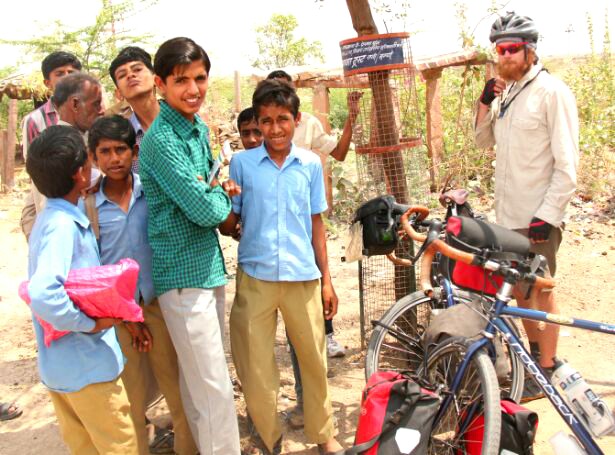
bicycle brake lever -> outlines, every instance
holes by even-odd
[[[412,262],[415,262],[424,252],[434,240],[438,239],[443,225],[442,221],[434,218],[431,222],[429,230],[428,230],[425,242],[423,243],[414,257]]]

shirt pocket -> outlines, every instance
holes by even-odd
[[[546,144],[548,144],[548,134],[539,117],[530,115],[525,117],[513,117],[511,122],[510,143],[514,151],[520,159],[530,161],[543,152]]]

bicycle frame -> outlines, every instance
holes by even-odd
[[[492,339],[497,330],[505,336],[512,351],[522,362],[526,371],[534,378],[554,407],[572,431],[589,455],[603,455],[603,453],[584,424],[579,421],[566,403],[557,389],[547,377],[544,371],[537,362],[526,349],[502,316],[509,316],[537,321],[541,321],[615,335],[615,325],[574,318],[556,314],[552,314],[536,310],[513,307],[508,307],[507,303],[502,296],[511,294],[502,291],[504,287],[512,288],[511,284],[505,282],[497,296],[489,322],[481,338],[469,345],[468,349],[454,376],[451,386],[452,393],[445,398],[435,418],[434,425],[440,420],[452,402],[453,394],[457,392],[466,369],[475,353],[484,347],[489,347]]]

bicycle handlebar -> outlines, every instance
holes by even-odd
[[[439,239],[434,239],[427,248],[421,260],[420,277],[420,284],[425,294],[429,296],[433,295],[433,289],[430,278],[431,270],[431,263],[436,252],[440,252],[443,255],[454,260],[470,265],[478,265],[493,271],[497,271],[500,267],[499,263],[489,260],[485,262],[484,259],[476,255],[455,248]],[[400,221],[405,233],[413,240],[419,242],[425,242],[428,236],[417,233],[409,221],[409,217],[414,213],[418,214],[416,221],[424,220],[429,215],[429,209],[423,206],[412,206],[401,216]],[[533,274],[527,274],[523,276],[523,280],[529,282],[539,289],[555,287],[555,281],[551,279],[540,277]]]

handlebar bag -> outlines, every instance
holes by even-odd
[[[363,254],[366,256],[381,255],[385,255],[393,252],[399,241],[397,223],[394,214],[395,198],[390,195],[375,198],[361,205],[357,210],[355,215],[354,222],[359,221],[363,227]]]
[[[510,263],[517,263],[527,258],[529,254],[530,242],[525,236],[501,226],[473,218],[461,216],[457,217],[450,217],[447,222],[446,233],[446,242],[455,248],[490,259],[506,261]],[[503,282],[503,278],[490,272],[479,265],[469,265],[455,261],[444,256],[440,262],[440,272],[459,288],[494,296]]]

